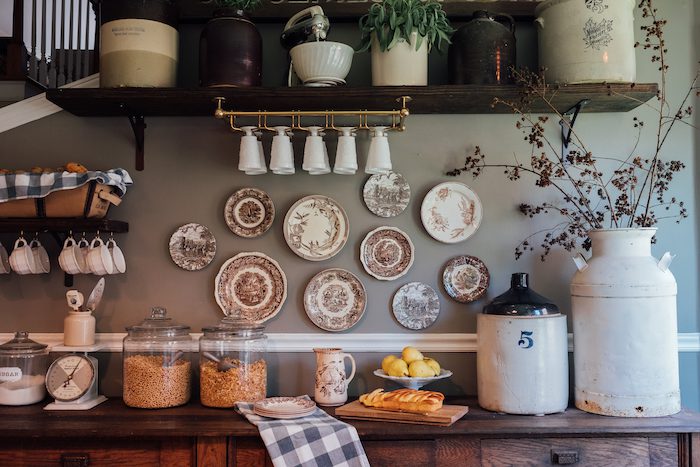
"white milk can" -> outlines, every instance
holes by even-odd
[[[539,66],[546,68],[545,77],[547,82],[570,83],[623,82],[634,82],[636,77],[634,26],[635,0],[546,0],[539,4],[535,10],[539,49]]]
[[[493,300],[477,318],[477,380],[479,405],[484,409],[511,414],[540,415],[565,411],[568,405],[569,386],[568,355],[566,316],[559,313],[558,307],[528,288],[528,274],[516,272],[511,279],[511,289]]]
[[[574,342],[575,404],[580,409],[597,414],[631,417],[653,417],[673,414],[680,411],[677,333],[676,298],[677,288],[675,279],[668,269],[672,256],[667,252],[659,261],[651,255],[651,239],[656,232],[655,228],[593,230],[589,233],[592,243],[592,258],[586,263],[580,255],[575,259],[578,269],[570,285],[572,302]]]

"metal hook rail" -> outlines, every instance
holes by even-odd
[[[289,129],[296,130],[309,131],[308,127],[302,125],[302,118],[323,118],[325,122],[321,129],[341,131],[335,124],[335,117],[358,117],[358,124],[352,127],[358,130],[371,130],[368,121],[369,117],[391,117],[391,125],[386,127],[386,131],[405,131],[405,120],[410,114],[407,104],[411,101],[411,96],[402,96],[396,100],[402,105],[400,110],[352,110],[296,111],[292,110],[288,111],[228,111],[223,109],[224,97],[217,97],[213,100],[218,104],[213,116],[218,119],[228,119],[230,127],[235,131],[244,131],[241,127],[236,125],[236,118],[253,117],[258,118],[258,130],[277,131],[267,125],[267,119],[270,117],[290,119]]]

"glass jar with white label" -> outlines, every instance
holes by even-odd
[[[28,405],[42,401],[46,395],[45,382],[45,375],[47,370],[49,353],[47,345],[36,342],[30,339],[26,331],[16,332],[14,339],[0,345],[0,405]]]

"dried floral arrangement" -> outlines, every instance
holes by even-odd
[[[692,108],[689,104],[693,96],[700,95],[698,84],[700,68],[696,73],[678,107],[672,109],[667,98],[667,74],[669,70],[664,32],[667,20],[659,18],[657,9],[653,7],[653,0],[641,0],[638,6],[646,23],[640,27],[644,34],[644,40],[634,45],[650,53],[651,62],[658,65],[660,80],[655,103],[642,103],[645,107],[655,109],[655,144],[646,156],[636,153],[643,131],[650,127],[636,117],[632,121],[637,134],[633,150],[626,157],[616,158],[594,156],[568,119],[553,104],[554,90],[545,82],[544,73],[536,73],[526,70],[513,70],[516,82],[522,88],[518,100],[494,99],[493,106],[504,105],[511,109],[518,117],[516,128],[522,132],[531,149],[528,162],[521,162],[516,157],[513,162],[493,163],[488,161],[478,145],[466,158],[464,166],[448,171],[448,175],[457,176],[466,171],[476,178],[489,168],[500,168],[509,180],[516,181],[529,174],[537,187],[557,190],[562,202],[558,204],[547,202],[536,204],[521,203],[519,207],[521,213],[531,218],[541,215],[556,215],[560,218],[553,227],[531,234],[515,248],[516,259],[539,246],[542,250],[540,257],[543,262],[554,247],[562,247],[569,251],[579,248],[590,249],[589,231],[594,229],[644,227],[654,226],[661,219],[672,218],[679,222],[688,215],[684,202],[669,194],[669,188],[676,174],[685,168],[683,161],[662,159],[662,149],[672,130],[680,124],[691,126]],[[571,135],[568,152],[561,153],[546,130],[552,123],[563,126]],[[555,117],[533,115],[529,108],[535,100],[542,101]],[[600,167],[612,164],[616,167],[607,173]]]

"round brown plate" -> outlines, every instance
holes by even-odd
[[[275,215],[275,210],[273,202],[266,192],[256,188],[243,188],[238,190],[229,197],[224,208],[224,215],[226,223],[232,232],[242,237],[249,238],[258,237],[267,231],[272,225]]]
[[[202,225],[195,223],[189,223],[178,228],[172,235],[169,242],[169,250],[172,260],[180,267],[186,270],[192,271],[199,270],[207,266],[214,258],[216,251],[216,242],[215,238],[208,228]]]
[[[457,301],[464,303],[471,302],[483,296],[486,292],[490,282],[490,275],[486,266],[480,259],[473,256],[463,255],[451,259],[446,265],[443,272],[443,284],[448,295]]]

